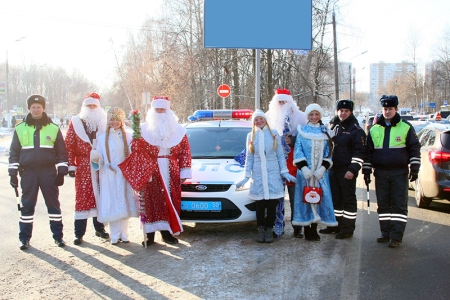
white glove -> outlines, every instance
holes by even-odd
[[[297,181],[297,179],[293,176],[286,172],[287,173],[282,173],[281,176],[287,180],[289,182],[291,182],[296,183]]]
[[[326,170],[327,169],[323,166],[321,166],[321,167],[317,169],[314,173],[314,178],[315,176],[316,180],[320,180],[323,176]]]
[[[98,151],[96,150],[91,150],[90,155],[90,161],[95,162],[93,163],[98,163],[99,161],[100,156]]]
[[[243,186],[248,182],[249,178],[247,177],[237,183],[236,186],[237,188],[241,188]]]
[[[312,171],[307,167],[306,166],[301,168],[301,171],[303,175],[306,180],[310,179],[313,175]]]

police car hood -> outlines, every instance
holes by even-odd
[[[192,159],[192,179],[187,179],[186,183],[192,182],[201,183],[229,183],[233,184],[238,182],[244,178],[244,167],[232,158],[216,159],[207,159],[204,158],[200,159]]]

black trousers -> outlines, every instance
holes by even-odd
[[[279,202],[279,199],[274,199],[266,200],[262,199],[264,200],[259,200],[255,201],[256,205],[256,210],[257,226],[273,227],[275,222],[276,216],[276,209]],[[267,217],[265,217],[266,213],[266,208],[267,210]]]
[[[348,170],[330,170],[329,172],[330,184],[332,195],[334,210],[336,218],[338,221],[341,233],[354,233],[355,227],[357,212],[356,183],[357,174],[354,175],[353,179],[349,180],[344,178],[345,174]]]
[[[46,166],[48,167],[30,168],[24,169],[21,175],[21,182],[22,196],[21,200],[22,204],[21,213],[21,217],[19,223],[20,232],[19,237],[20,240],[30,240],[32,236],[35,208],[37,201],[39,189],[40,189],[45,201],[49,217],[50,228],[54,239],[59,239],[63,238],[63,225],[59,199],[59,189],[55,182],[57,172],[55,166]]]
[[[408,185],[409,187],[408,177],[409,169],[407,167],[388,170],[375,169],[374,173],[378,208],[379,222],[382,236],[402,242],[403,237],[407,222],[408,208],[407,204],[408,200]]]
[[[79,220],[75,220],[74,226],[75,236],[82,236],[86,233],[87,223],[87,219],[77,219]],[[105,227],[104,224],[97,221],[97,217],[93,217],[93,224],[96,231],[103,232]]]

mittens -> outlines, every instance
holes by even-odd
[[[323,176],[326,170],[327,169],[323,166],[319,167],[314,173],[314,177],[317,179],[315,180],[320,180]]]
[[[303,167],[302,166],[301,171],[303,175],[306,180],[310,179],[313,175],[312,171],[307,167]]]
[[[249,178],[247,177],[237,183],[236,186],[237,188],[241,188],[243,186],[248,182]]]

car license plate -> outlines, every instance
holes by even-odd
[[[222,203],[219,201],[182,201],[181,205],[181,209],[185,211],[221,211],[222,209]]]

